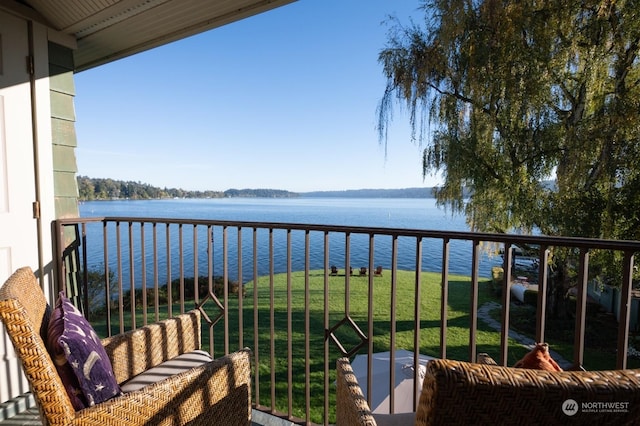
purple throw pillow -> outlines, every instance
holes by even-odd
[[[51,314],[46,335],[46,345],[67,393],[75,410],[79,410],[87,407],[87,405],[74,372],[65,355],[63,347],[59,344],[59,338],[64,332],[64,325],[63,314],[59,299],[56,308]]]
[[[59,296],[49,324],[48,345],[59,373],[75,409],[79,409],[105,401],[121,393],[120,387],[116,382],[112,366],[99,338],[90,324],[71,302],[61,292]]]

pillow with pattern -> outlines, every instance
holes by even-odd
[[[87,407],[87,405],[74,372],[65,355],[63,347],[60,345],[59,340],[64,331],[64,323],[62,315],[62,309],[59,308],[52,312],[48,323],[45,338],[47,349],[53,361],[67,393],[75,410],[79,410]]]
[[[521,359],[514,364],[514,367],[519,368],[536,369],[550,371],[563,371],[561,367],[557,363],[551,356],[549,352],[549,347],[547,343],[537,343],[535,347]]]
[[[120,394],[121,390],[115,379],[112,366],[99,338],[90,324],[65,295],[62,291],[59,296],[49,324],[48,343],[60,375],[75,408],[78,409],[97,404]],[[72,377],[68,377],[70,369],[73,373]],[[80,403],[84,406],[79,407]]]

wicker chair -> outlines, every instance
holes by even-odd
[[[77,411],[73,407],[41,336],[48,309],[45,298],[31,269],[27,267],[16,271],[0,289],[0,315],[22,364],[31,389],[45,424],[56,425],[216,425],[249,425],[251,413],[250,376],[250,352],[245,349],[200,365],[139,389]],[[111,360],[118,383],[122,383],[154,366],[180,355],[200,348],[200,312],[194,311],[160,322],[102,340],[103,345]]]
[[[427,363],[426,373],[415,419],[415,425],[442,425],[465,424],[483,425],[510,424],[560,425],[571,424],[625,425],[640,424],[640,370],[584,371],[551,372],[438,359]],[[373,426],[409,424],[406,420],[394,419],[394,414],[381,417],[372,414],[347,358],[337,360],[337,426]]]

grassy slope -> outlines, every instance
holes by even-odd
[[[289,285],[285,274],[275,276],[272,287],[267,276],[258,282],[259,336],[257,347],[253,341],[253,307],[245,307],[243,314],[245,323],[245,337],[242,344],[258,350],[260,390],[259,404],[271,407],[271,393],[268,386],[273,375],[278,385],[276,392],[276,409],[287,412],[289,371],[291,375],[294,415],[302,417],[303,413],[294,407],[304,407],[306,367],[309,371],[312,420],[321,422],[324,403],[322,394],[325,366],[329,374],[329,384],[335,380],[335,360],[342,355],[333,340],[328,344],[329,362],[324,365],[325,293],[323,271],[311,271],[306,293],[304,272],[293,272]],[[353,328],[347,324],[337,325],[347,317],[364,333],[368,335],[368,277],[350,276],[348,316],[345,304],[345,276],[329,277],[328,290],[328,328],[336,327],[334,334],[347,351],[353,349],[360,341]],[[447,358],[467,360],[469,355],[470,293],[470,278],[461,276],[449,276],[447,347]],[[440,355],[440,274],[423,273],[420,298],[420,353],[436,357]],[[415,307],[415,273],[400,271],[397,276],[395,313],[396,321],[395,348],[413,349],[415,325],[413,320]],[[391,348],[390,324],[391,314],[391,276],[387,271],[383,277],[374,277],[373,306],[373,333],[374,351],[385,351]],[[499,346],[499,333],[479,322],[477,337],[478,351],[489,352],[496,357]],[[492,298],[488,285],[481,283],[479,294],[479,306]],[[252,304],[254,295],[253,283],[248,283],[245,305]],[[514,362],[527,351],[515,345],[510,354]],[[305,329],[309,328],[309,348],[304,347]],[[286,333],[291,331],[293,344],[288,348]],[[308,297],[310,309],[307,320],[305,309],[305,299]],[[275,334],[273,341],[269,337],[272,323]],[[270,300],[273,300],[273,312],[269,311]],[[237,341],[237,335],[232,334],[232,342]],[[235,312],[230,322],[237,321]]]
[[[328,292],[325,291],[323,271],[311,271],[306,287],[304,272],[294,272],[289,281],[286,274],[275,275],[271,284],[268,277],[261,277],[257,284],[258,324],[258,342],[254,342],[254,319],[253,304],[255,287],[252,282],[247,283],[243,310],[238,310],[238,298],[229,298],[230,351],[242,346],[250,346],[259,357],[258,375],[260,392],[253,394],[260,405],[272,407],[271,378],[278,384],[275,390],[275,409],[287,413],[290,394],[294,416],[304,417],[305,379],[307,368],[309,372],[310,413],[312,422],[321,423],[323,418],[325,369],[328,373],[327,383],[331,384],[335,379],[335,360],[342,354],[333,340],[325,347],[324,340],[325,322],[331,329],[347,317],[367,335],[368,277],[350,276],[348,314],[345,299],[345,276],[329,276]],[[470,292],[470,278],[462,276],[449,276],[447,340],[446,358],[465,360],[469,358]],[[421,353],[438,357],[440,353],[440,274],[421,273],[419,340]],[[415,272],[399,271],[397,275],[395,306],[396,327],[395,348],[413,349],[415,326],[413,319],[415,307]],[[386,270],[383,276],[374,278],[373,304],[373,335],[374,351],[385,351],[391,348],[390,326],[391,312],[391,275]],[[497,360],[500,341],[499,333],[478,320],[477,352],[487,352]],[[202,339],[207,347],[211,335],[216,355],[224,351],[223,339],[224,331],[221,321],[211,329],[205,324]],[[360,342],[352,327],[344,323],[334,330],[334,335],[348,351]],[[535,315],[512,308],[512,326],[521,330],[523,317],[534,323]],[[497,301],[486,281],[479,285],[478,306],[490,301]],[[572,357],[571,342],[552,340],[549,334],[549,343],[567,359]],[[512,365],[525,354],[527,349],[510,341],[508,365]],[[208,301],[205,306],[209,317],[213,319],[218,313],[214,303]],[[586,356],[598,365],[602,354],[594,351],[586,351]],[[241,314],[243,319],[243,340],[239,338],[237,323]],[[331,422],[335,421],[333,410],[333,393],[329,402]],[[304,345],[307,328],[309,335],[309,346]],[[292,343],[287,345],[287,332],[292,334]],[[324,363],[325,348],[329,354],[328,364]],[[329,315],[325,318],[325,301]],[[272,328],[274,332],[273,340],[269,338]],[[273,311],[268,308],[273,300]],[[310,310],[306,313],[307,299]],[[286,385],[291,380],[291,389]],[[97,324],[95,328],[105,330]]]

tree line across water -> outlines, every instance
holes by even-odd
[[[224,191],[192,191],[174,188],[162,188],[139,182],[116,180],[108,178],[92,178],[84,176],[77,176],[80,201],[127,199],[137,200],[177,198],[232,198],[236,197],[253,198],[293,198],[302,197],[379,198],[434,198],[434,188],[428,187],[403,188],[399,189],[363,189],[332,191],[317,191],[300,193],[277,189],[228,189]]]
[[[84,176],[77,177],[80,201],[101,200],[126,199],[138,200],[151,199],[182,198],[219,198],[242,197],[285,198],[299,197],[299,194],[283,190],[271,189],[229,189],[225,191],[192,191],[175,188],[161,188],[140,182],[116,180],[108,178],[91,178]]]

